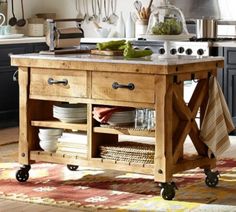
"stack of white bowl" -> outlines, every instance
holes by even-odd
[[[63,131],[62,129],[46,128],[40,128],[39,131],[38,135],[40,140],[39,144],[41,148],[45,151],[50,152],[55,152],[57,149],[58,138],[61,137]]]
[[[53,117],[58,119],[63,122],[70,123],[86,123],[87,117],[87,106],[83,104],[78,104],[60,103],[62,104],[53,105]]]
[[[128,110],[130,111],[126,111],[114,112],[110,118],[109,117],[108,124],[111,125],[129,125],[134,124],[135,120],[135,110]]]

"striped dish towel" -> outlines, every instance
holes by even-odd
[[[215,76],[211,76],[209,80],[209,97],[207,105],[206,110],[201,127],[200,132],[200,139],[209,147],[208,156],[210,157],[213,152],[215,158],[219,156],[230,146],[230,142],[229,138],[228,133],[235,129],[230,113],[220,86]]]

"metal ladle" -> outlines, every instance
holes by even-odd
[[[14,13],[14,5],[13,0],[11,0],[12,12],[12,16],[9,20],[9,22],[8,22],[10,26],[15,26],[17,22],[17,20]]]
[[[24,18],[24,11],[23,0],[21,0],[21,4],[22,14],[22,19],[19,19],[16,24],[17,24],[17,26],[21,27],[25,26],[26,22],[26,20]]]
[[[103,17],[102,21],[105,22],[109,22],[109,6],[110,8],[109,2],[111,1],[104,0],[104,9],[105,17]]]
[[[82,14],[81,7],[80,0],[75,0],[77,13],[77,18],[81,19],[79,18],[83,19],[84,17],[83,12]]]
[[[111,5],[112,13],[109,18],[109,23],[111,24],[115,24],[119,18],[117,14],[116,13],[117,4],[117,0],[111,0]]]

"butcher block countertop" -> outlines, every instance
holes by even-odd
[[[12,63],[13,66],[32,67],[55,68],[84,69],[82,70],[94,70],[94,65],[89,65],[92,63],[96,63],[96,71],[132,72],[140,73],[161,74],[169,74],[179,72],[184,72],[182,73],[191,72],[194,68],[194,71],[200,71],[208,65],[209,69],[217,67],[223,67],[224,57],[205,57],[199,58],[187,56],[180,56],[177,58],[167,58],[169,59],[160,58],[155,54],[150,57],[143,58],[125,59],[121,56],[102,56],[86,54],[78,54],[56,55],[42,55],[34,53],[29,54],[11,55]]]

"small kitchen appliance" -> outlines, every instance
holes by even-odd
[[[80,46],[80,41],[83,36],[84,38],[84,32],[82,28],[81,27],[81,23],[84,19],[47,19],[49,30],[48,30],[46,38],[46,42],[49,47],[49,51],[54,53],[62,51],[64,53],[66,53],[66,50],[70,51],[75,50],[76,52],[76,47]],[[75,27],[63,28],[59,28],[56,24],[60,22],[75,22],[76,26]]]

